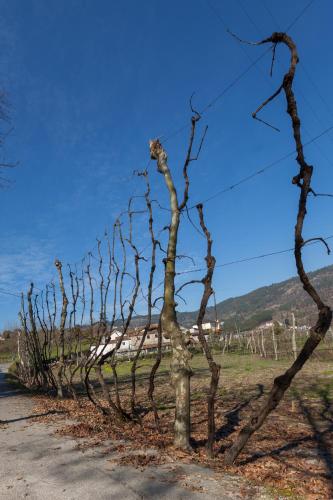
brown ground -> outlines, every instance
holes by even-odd
[[[205,395],[208,379],[208,372],[200,365],[192,381],[192,395],[193,403],[192,422],[193,454],[178,452],[172,446],[172,427],[173,411],[172,391],[166,373],[158,379],[156,397],[159,407],[161,434],[157,433],[152,413],[145,415],[140,424],[127,423],[119,427],[98,412],[84,397],[77,403],[71,400],[58,401],[45,396],[36,396],[36,412],[41,413],[51,410],[61,410],[76,423],[63,425],[58,432],[62,434],[82,438],[82,447],[89,446],[111,439],[119,443],[114,446],[119,452],[123,452],[116,462],[143,467],[147,464],[161,464],[175,461],[205,464],[217,471],[226,471],[223,462],[223,451],[232,441],[244,420],[257,405],[271,384],[272,378],[289,365],[290,361],[276,362],[247,356],[227,355],[222,360],[221,382],[216,414],[217,430],[215,447],[216,457],[212,461],[206,457],[204,445],[206,436],[206,414]],[[332,441],[333,419],[333,372],[330,361],[321,361],[317,359],[310,362],[296,380],[281,405],[269,418],[261,430],[251,438],[248,446],[235,465],[226,470],[246,477],[257,483],[272,487],[278,496],[313,499],[333,498],[332,480],[333,476],[333,445]],[[138,386],[137,399],[143,407],[148,406],[145,395],[147,382],[143,379]],[[122,399],[124,407],[128,406],[128,386],[124,375],[122,390]],[[51,415],[41,419],[62,419],[60,415]],[[141,454],[131,454],[131,451],[139,449]]]

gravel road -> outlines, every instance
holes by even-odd
[[[9,500],[29,498],[35,500],[80,500],[119,499],[123,500],[136,499],[188,499],[199,500],[248,498],[262,500],[271,498],[263,488],[256,487],[236,476],[217,474],[206,468],[194,465],[178,464],[155,467],[149,466],[142,470],[127,466],[118,466],[108,460],[110,457],[105,445],[83,451],[76,440],[54,434],[56,424],[33,423],[33,401],[29,393],[22,393],[6,380],[7,365],[0,365],[0,500]]]

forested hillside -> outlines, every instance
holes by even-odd
[[[309,297],[304,291],[298,277],[294,277],[285,281],[260,288],[242,296],[230,298],[216,304],[217,318],[224,321],[225,329],[231,329],[237,327],[243,329],[249,329],[257,326],[264,321],[272,319],[284,320],[292,310],[295,314],[297,322],[301,325],[309,323],[312,315],[315,313],[315,308]],[[329,305],[333,306],[333,266],[329,266],[317,270],[308,274],[311,280],[321,294],[322,298],[327,301]],[[189,312],[181,312],[178,317],[181,324],[185,326],[191,326],[196,322],[197,314],[196,310]],[[206,319],[215,320],[215,312],[213,306],[207,309]],[[141,316],[137,316],[133,321],[133,326],[144,324],[145,318]],[[215,283],[215,287],[218,291],[218,283]]]

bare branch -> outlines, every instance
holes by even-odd
[[[263,120],[257,117],[258,112],[262,109],[270,102],[273,100],[279,95],[283,88],[283,83],[277,90],[276,92],[275,92],[260,105],[255,112],[252,113],[252,117],[257,120],[260,121],[270,127],[279,132],[280,132],[280,130],[274,126]]]
[[[272,53],[272,58],[270,71],[270,75],[272,78],[273,72],[273,68],[275,60],[276,48],[277,44],[275,44],[277,43],[273,44]]]
[[[158,296],[160,297],[157,297],[154,301],[152,305],[152,308],[156,308],[156,305],[159,300],[163,300],[164,297],[162,296]]]
[[[333,198],[333,194],[325,193],[318,193],[313,190],[313,188],[310,188],[312,189],[308,191],[312,193],[314,197],[328,197]]]
[[[62,398],[64,394],[63,393],[63,375],[65,363],[65,327],[67,315],[67,311],[68,301],[64,285],[62,269],[62,263],[58,260],[55,261],[55,266],[57,269],[59,277],[59,284],[62,297],[62,306],[60,322],[59,330],[59,334],[60,356],[58,362],[58,367],[56,375],[57,379],[58,388],[58,397]]]
[[[207,361],[211,372],[211,376],[210,389],[207,402],[208,420],[208,436],[206,448],[209,456],[213,457],[213,446],[215,435],[215,402],[217,389],[219,380],[220,366],[214,361],[212,353],[204,334],[202,325],[209,299],[213,293],[212,280],[216,262],[215,258],[212,254],[212,241],[210,233],[205,224],[202,204],[198,204],[197,207],[199,217],[200,225],[207,241],[207,253],[205,258],[206,262],[206,274],[202,280],[204,287],[203,293],[197,318],[198,332],[199,339],[206,356]]]
[[[165,265],[164,280],[164,302],[162,312],[160,316],[159,337],[161,343],[162,333],[170,339],[172,348],[171,379],[175,388],[176,400],[175,423],[174,427],[175,433],[174,442],[175,446],[187,450],[191,449],[190,440],[190,385],[191,369],[189,365],[191,354],[188,348],[186,339],[177,321],[175,298],[175,264],[177,252],[177,242],[180,219],[180,209],[186,205],[188,196],[188,179],[187,172],[188,160],[191,156],[191,152],[193,141],[191,132],[189,151],[184,166],[183,173],[185,180],[184,200],[179,206],[176,188],[167,162],[167,155],[159,140],[150,141],[150,152],[151,158],[156,160],[158,172],[162,174],[169,194],[171,213],[167,256],[164,260]],[[192,133],[195,129],[196,117],[192,118]]]
[[[175,296],[179,296],[177,297],[180,298],[185,305],[187,305],[187,301],[184,299],[186,298],[184,298],[176,292],[175,291]],[[178,305],[179,304],[176,304],[176,308]]]
[[[234,38],[239,42],[241,42],[241,43],[253,46],[257,46],[263,43],[264,42],[253,42],[242,39],[236,34],[230,30],[229,29],[225,30]]]
[[[176,290],[175,294],[178,295],[178,294],[181,290],[187,286],[188,286],[192,284],[203,284],[203,280],[191,280],[183,284]]]
[[[302,234],[304,222],[307,211],[307,200],[310,193],[314,194],[311,185],[313,167],[307,163],[304,157],[301,135],[301,125],[293,89],[293,82],[297,64],[299,60],[295,43],[286,33],[273,33],[271,37],[260,43],[269,42],[275,44],[281,43],[287,46],[290,52],[290,64],[288,72],[284,75],[282,85],[287,103],[287,111],[291,120],[293,134],[297,152],[297,162],[299,166],[299,173],[292,178],[292,183],[300,188],[300,192],[297,217],[295,228],[295,236],[294,253],[298,275],[305,291],[316,304],[318,311],[318,318],[316,324],[311,328],[310,333],[303,347],[290,368],[280,376],[275,378],[273,386],[264,403],[249,419],[230,448],[225,452],[225,463],[229,465],[233,463],[252,435],[256,431],[262,426],[267,417],[277,406],[283,397],[285,392],[291,384],[293,379],[310,357],[325,335],[331,324],[332,314],[330,307],[323,302],[319,294],[311,282],[304,268],[302,256],[302,247],[311,239],[304,242]],[[313,238],[312,240],[319,240],[328,248],[324,238]]]
[[[303,247],[307,244],[312,241],[318,241],[322,242],[325,246],[327,251],[328,256],[329,255],[331,251],[329,246],[324,238],[320,237],[315,237],[313,238],[312,238],[305,240],[302,244]]]
[[[183,175],[185,182],[185,186],[184,190],[183,199],[179,206],[179,211],[183,210],[187,204],[188,199],[189,185],[188,168],[190,163],[197,160],[199,156],[208,127],[206,127],[201,140],[196,156],[192,157],[192,152],[195,135],[197,122],[201,119],[200,113],[193,108],[192,102],[193,94],[190,99],[190,107],[193,114],[191,118],[191,127],[190,134],[189,143],[186,156],[184,163],[183,170]]]

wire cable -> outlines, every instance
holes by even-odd
[[[220,268],[241,263],[248,262],[261,259],[294,251],[294,247],[290,248],[271,252],[264,254],[260,254],[255,256],[244,258],[223,263],[215,265],[215,268]],[[182,271],[175,274],[178,275],[189,274],[193,272],[202,272],[206,270],[206,268],[194,268],[190,270]],[[325,241],[333,238],[333,234],[324,238]],[[315,244],[320,242],[318,241],[311,241],[307,246]]]

